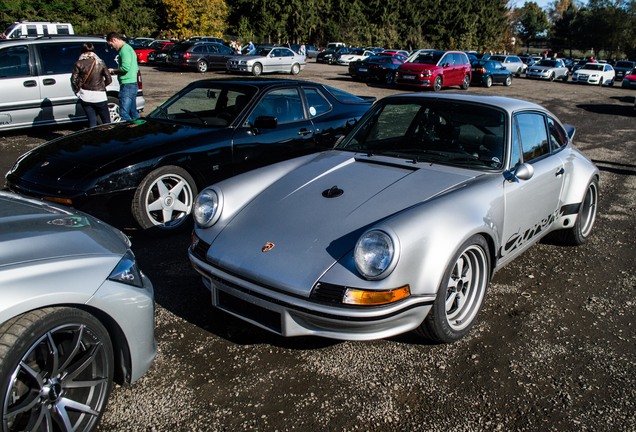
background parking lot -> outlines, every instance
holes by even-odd
[[[313,338],[283,339],[211,309],[209,295],[188,263],[189,232],[160,239],[129,231],[140,265],[154,283],[156,299],[156,335],[160,352],[151,370],[134,386],[114,389],[99,431],[327,430],[434,431],[555,430],[636,431],[636,247],[636,138],[635,91],[615,87],[601,87],[515,78],[511,86],[472,87],[466,92],[518,97],[544,105],[564,122],[577,126],[576,143],[601,169],[600,207],[594,235],[586,245],[574,249],[541,243],[494,276],[479,322],[468,336],[452,345],[429,345],[410,335],[369,342],[344,342]],[[143,67],[142,71],[147,113],[193,79],[226,77],[224,72],[200,74]],[[401,91],[384,85],[354,82],[346,75],[346,68],[310,62],[297,78],[318,81],[361,95],[381,97]],[[0,135],[0,169],[4,174],[19,155],[46,140],[74,131],[67,126],[19,131]],[[453,88],[442,92],[463,92]]]

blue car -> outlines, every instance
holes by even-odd
[[[490,87],[494,83],[502,83],[506,86],[510,86],[512,82],[512,72],[505,68],[502,63],[494,60],[477,60],[472,63],[472,76],[471,81],[472,83],[481,84],[486,87]]]

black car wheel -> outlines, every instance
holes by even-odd
[[[301,69],[299,64],[298,63],[294,63],[291,68],[291,74],[293,75],[297,75],[299,74]]]
[[[121,122],[121,117],[118,98],[113,96],[108,96],[108,101],[107,101],[110,118],[111,123]]]
[[[507,76],[504,82],[505,87],[506,86],[510,86],[512,82],[512,78],[511,76]]]
[[[201,59],[198,61],[197,62],[196,67],[198,72],[203,73],[207,72],[208,68],[208,64],[205,60]]]
[[[555,79],[555,73],[553,72],[551,73],[550,74],[548,79],[550,80],[548,81],[554,81]]]
[[[437,76],[434,81],[433,86],[433,90],[436,92],[441,90],[442,88],[442,78],[441,76]]]
[[[164,230],[177,230],[183,227],[191,214],[194,198],[197,193],[197,187],[191,176],[182,168],[175,166],[165,166],[155,170],[146,176],[137,189],[132,204],[132,212],[135,219],[142,229],[149,229],[155,227]]]
[[[0,326],[0,404],[3,422],[2,431],[45,430],[90,431],[95,428],[107,403],[112,386],[114,371],[114,359],[112,345],[108,332],[98,320],[86,312],[72,308],[48,308],[29,312],[9,320]]]
[[[484,81],[484,85],[486,88],[490,88],[491,87],[493,82],[492,81],[492,77],[488,76],[487,76]]]
[[[257,76],[261,75],[262,71],[262,65],[259,63],[255,63],[253,66],[252,70],[252,74],[255,76]]]
[[[456,341],[466,335],[476,321],[485,297],[490,280],[490,260],[489,249],[486,241],[481,235],[475,235],[466,241],[458,250],[447,268],[438,290],[437,296],[431,309],[421,325],[416,329],[416,333],[430,340],[440,343],[448,343]]]
[[[387,71],[384,81],[387,85],[390,85],[394,83],[395,81],[395,73],[392,71]]]

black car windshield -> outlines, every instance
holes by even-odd
[[[147,118],[205,127],[225,127],[231,124],[254,96],[256,89],[250,86],[240,86],[209,83],[203,83],[208,85],[188,86],[150,113]]]
[[[497,170],[503,168],[505,140],[505,114],[496,108],[455,101],[438,101],[405,99],[378,104],[369,112],[351,134],[336,146],[336,149],[380,156],[386,156],[409,160],[487,170]]]

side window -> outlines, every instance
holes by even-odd
[[[276,118],[279,124],[287,123],[304,119],[304,112],[302,102],[299,94],[297,88],[284,89],[274,90],[266,94],[257,105],[248,119],[248,123],[253,125],[257,117],[262,116],[272,116]]]
[[[0,78],[26,76],[30,75],[30,67],[28,47],[26,46],[15,46],[0,50]]]
[[[513,169],[520,163],[522,162],[521,157],[521,146],[519,138],[518,126],[516,117],[513,122],[511,142],[512,142],[511,147],[511,151],[510,168]]]
[[[36,25],[27,25],[27,35],[31,37],[34,37],[38,34]]]
[[[327,99],[317,89],[311,88],[303,88],[303,92],[307,101],[310,118],[313,118],[323,114],[331,110],[331,105]]]
[[[453,65],[452,59],[452,55],[451,54],[447,54],[443,56],[439,63],[439,65],[443,66],[447,64]]]
[[[117,52],[114,48],[110,48],[107,43],[103,42],[94,42],[95,52],[106,64],[108,68],[118,68],[116,60]]]
[[[75,43],[64,43],[38,44],[37,48],[39,52],[42,65],[43,75],[49,75],[71,73],[74,65],[81,52],[81,42]]]
[[[566,145],[568,141],[567,135],[558,123],[552,118],[548,117],[548,125],[550,136],[551,147],[553,151],[558,149]]]
[[[545,120],[543,115],[536,113],[524,113],[516,116],[517,124],[522,147],[523,156],[524,162],[530,162],[543,156],[549,154],[550,150],[547,133],[545,125]]]

